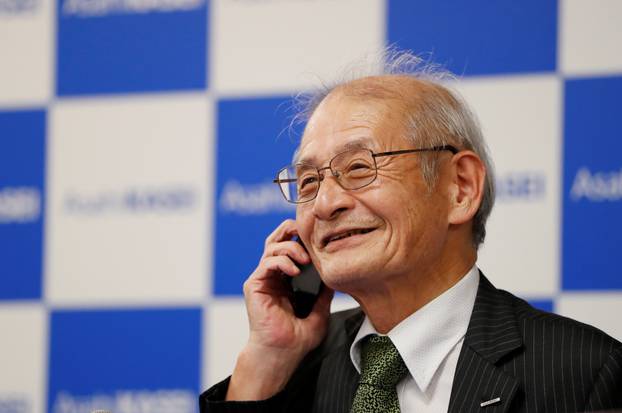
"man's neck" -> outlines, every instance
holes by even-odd
[[[417,270],[391,277],[388,283],[386,279],[381,285],[370,285],[360,290],[349,293],[361,306],[376,330],[380,333],[385,334],[406,318],[430,302],[457,283],[475,265],[476,253],[445,266],[432,266],[427,270]]]

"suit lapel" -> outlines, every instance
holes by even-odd
[[[500,361],[522,347],[522,341],[513,309],[509,300],[481,274],[480,282],[471,318],[455,373],[448,412],[452,413],[473,412],[489,413],[496,412],[507,412],[510,407],[519,387],[517,381],[502,370],[498,365]]]
[[[516,380],[508,375],[468,347],[463,347],[455,374],[448,412],[453,413],[475,412],[488,413],[508,412],[518,389],[518,384]]]
[[[321,365],[318,378],[313,412],[349,413],[358,384],[359,375],[351,362],[349,349],[364,318],[362,311],[358,311],[346,320],[341,329],[334,338],[333,350],[326,354]]]

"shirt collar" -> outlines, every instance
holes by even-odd
[[[479,271],[475,265],[465,276],[452,287],[405,319],[392,329],[388,334],[404,361],[410,374],[422,392],[425,392],[433,377],[441,364],[453,347],[461,341],[465,335],[472,312],[479,283]],[[361,369],[360,362],[361,340],[369,334],[379,334],[366,316],[350,348],[350,355],[352,362],[359,373]]]

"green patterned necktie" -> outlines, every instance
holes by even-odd
[[[397,383],[403,378],[408,371],[404,362],[389,337],[373,335],[365,338],[362,345],[361,358],[362,368],[359,385],[354,398],[351,413],[373,413],[381,412],[394,413],[400,411],[396,388]]]

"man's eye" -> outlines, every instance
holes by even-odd
[[[364,173],[368,172],[371,168],[369,164],[361,162],[354,162],[356,163],[351,163],[347,168],[345,172],[348,174],[355,174]]]
[[[311,185],[315,184],[317,181],[317,177],[315,176],[305,176],[300,178],[299,179],[299,187],[302,189]]]

